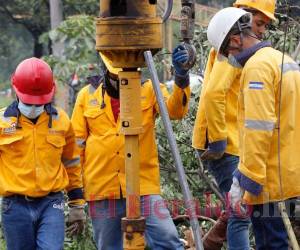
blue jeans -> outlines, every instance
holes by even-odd
[[[288,236],[285,227],[278,209],[278,203],[268,203],[261,205],[254,205],[252,214],[251,218],[255,237],[256,246],[256,250],[288,250]]]
[[[229,192],[232,182],[233,174],[237,167],[239,162],[239,157],[225,153],[221,159],[215,160],[209,160],[203,162],[204,166],[208,168],[209,172],[213,175],[221,191],[224,196]],[[227,231],[227,244],[229,250],[249,250],[250,248],[249,235],[250,217],[241,217],[235,214],[230,210],[230,215],[228,220]],[[199,150],[197,151],[199,156],[205,151]]]
[[[2,221],[4,236],[6,241],[7,249],[12,250],[59,250],[63,249],[64,241],[64,200],[63,193],[59,192],[60,193],[54,193],[44,197],[32,199],[30,200],[20,196],[4,197],[2,201]]]
[[[171,218],[169,211],[166,207],[161,195],[148,195],[146,196],[141,196],[141,210],[142,216],[144,216],[146,220],[146,228],[145,235],[147,246],[154,250],[183,250],[183,244],[180,242],[177,230]],[[126,199],[118,199],[116,200],[105,200],[89,202],[89,209],[93,227],[94,237],[98,250],[123,250],[123,242],[121,228],[121,218],[126,216]]]
[[[225,153],[222,158],[221,158],[217,160],[210,160],[202,161],[206,168],[207,167],[209,171],[214,177],[215,178],[219,188],[223,194],[228,193],[230,189],[232,182],[233,174],[237,167],[239,162],[239,157],[234,155],[232,155]],[[200,156],[204,151],[200,150],[199,151]]]
[[[250,248],[249,234],[250,218],[248,217],[236,215],[235,213],[231,211],[227,226],[227,246],[229,250],[249,250]]]

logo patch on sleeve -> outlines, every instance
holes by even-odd
[[[249,85],[249,89],[253,89],[262,90],[264,87],[264,83],[262,82],[250,82]]]

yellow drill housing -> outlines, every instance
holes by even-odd
[[[100,16],[96,21],[96,49],[107,57],[112,61],[113,67],[126,68],[136,68],[145,66],[143,52],[150,49],[154,53],[161,49],[163,44],[162,35],[162,18],[157,16],[156,8],[156,4],[151,4],[149,0],[127,0],[122,1],[108,0],[100,0]]]
[[[156,9],[156,1],[152,0],[100,0],[100,15],[96,22],[96,48],[99,52],[109,72],[114,74],[118,74],[120,85],[120,104],[121,132],[125,137],[125,153],[124,157],[125,161],[126,181],[126,218],[122,219],[123,242],[125,250],[144,250],[145,246],[144,234],[145,226],[145,219],[141,216],[140,209],[140,186],[139,177],[140,173],[139,148],[139,136],[142,132],[141,87],[141,72],[136,69],[145,66],[144,51],[149,50],[155,53],[162,48],[162,18],[157,16]]]

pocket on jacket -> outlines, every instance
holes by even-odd
[[[95,108],[88,108],[88,109],[84,111],[84,115],[85,117],[94,119],[101,115],[105,113],[104,109],[100,109],[99,107]]]
[[[11,145],[16,142],[21,141],[23,139],[23,135],[18,134],[15,134],[11,135],[0,135],[0,146],[5,145]]]
[[[24,160],[24,145],[25,143],[23,139],[23,135],[22,134],[2,135],[4,134],[0,135],[0,151],[2,151],[2,160],[5,161],[13,166],[20,167],[24,166],[25,161]]]
[[[88,125],[89,131],[95,135],[103,135],[109,131],[112,128],[113,124],[112,122],[106,114],[105,110],[98,107],[96,108],[87,108],[84,112],[84,116],[86,120]]]
[[[53,135],[49,135],[46,137],[46,141],[50,144],[56,148],[62,148],[65,144],[66,146],[66,141],[64,137],[63,136]]]

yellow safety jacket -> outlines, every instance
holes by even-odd
[[[86,200],[99,200],[108,198],[117,199],[126,195],[124,148],[124,136],[120,132],[121,125],[120,118],[115,122],[110,101],[111,99],[107,93],[104,94],[105,107],[101,108],[102,98],[102,84],[95,89],[92,85],[88,85],[79,92],[72,116],[72,121],[78,144],[81,149],[82,162],[83,168],[84,193]],[[141,96],[143,133],[139,136],[140,152],[140,195],[160,194],[160,185],[158,155],[155,138],[155,119],[158,113],[158,106],[152,84],[149,80],[142,85]],[[164,85],[161,85],[161,89],[165,98],[170,117],[172,119],[182,119],[188,110],[188,103],[190,95],[190,87],[182,89],[175,85],[173,93],[170,95]]]
[[[0,111],[0,196],[7,196],[17,194],[35,197],[40,197],[45,196],[49,193],[67,190],[70,200],[80,203],[84,202],[82,192],[82,184],[80,160],[79,155],[75,154],[76,149],[75,136],[71,123],[67,115],[63,110],[52,107],[48,110],[52,116],[52,127],[48,129],[49,119],[49,115],[44,111],[40,116],[35,124],[24,116],[20,114],[19,119],[17,117],[19,112],[16,101],[12,105]]]
[[[197,149],[206,149],[208,146],[216,151],[220,151],[224,150],[228,153],[234,155],[238,155],[238,126],[237,119],[238,97],[239,89],[240,85],[239,81],[240,79],[241,69],[235,68],[228,63],[227,60],[218,60],[216,51],[213,48],[210,52],[206,68],[198,108],[193,133],[192,146]]]
[[[300,101],[300,71],[299,67],[290,57],[286,56],[283,65],[283,71],[281,71],[282,65],[282,53],[270,47],[266,47],[258,50],[247,62],[243,70],[241,78],[241,91],[239,109],[240,141],[240,161],[238,169],[248,181],[242,178],[240,185],[249,191],[255,186],[249,182],[249,180],[257,184],[262,186],[262,192],[257,196],[247,191],[244,198],[249,204],[259,204],[282,200],[300,195],[300,156],[299,152],[300,136],[300,117],[299,113]],[[279,106],[281,72],[283,77],[281,87],[281,105]],[[280,130],[280,138],[277,137]],[[280,110],[280,121],[279,118],[279,108]]]

